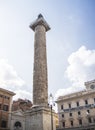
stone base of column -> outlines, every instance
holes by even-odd
[[[54,111],[50,111],[52,110],[48,107],[34,106],[30,109],[32,110],[30,110],[25,113],[26,117],[25,115],[26,119],[24,120],[26,120],[25,124],[26,126],[26,130],[56,130],[56,117],[55,119],[56,115]],[[52,119],[54,120],[51,120]]]

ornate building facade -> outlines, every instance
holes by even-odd
[[[8,114],[11,110],[12,101],[12,97],[16,94],[8,90],[1,88],[0,89],[0,130],[2,130],[3,128],[3,130],[8,128]]]
[[[95,130],[95,80],[91,80],[93,81],[85,82],[86,89],[82,91],[70,94],[64,96],[60,96],[57,100],[58,109],[59,121],[59,125],[60,129],[69,130],[69,129],[72,130],[76,129],[79,130],[77,129],[86,130]]]

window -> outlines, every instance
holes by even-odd
[[[8,96],[4,96],[5,100],[7,97]]]
[[[2,120],[1,125],[2,128],[6,128],[7,126],[7,121]]]
[[[73,121],[71,121],[71,126],[73,126]]]
[[[93,118],[93,122],[95,123],[95,118]]]
[[[61,105],[61,110],[63,110],[63,105]]]
[[[82,112],[78,111],[78,115],[81,115],[81,113]]]
[[[69,113],[69,116],[72,116],[72,113]]]
[[[79,102],[76,102],[77,106],[78,108],[79,106]]]
[[[91,117],[88,118],[88,123],[92,123]]]
[[[94,99],[94,104],[95,102],[95,97]]]
[[[62,123],[63,127],[65,127],[65,122]]]
[[[1,99],[3,96],[4,95],[0,95]]]
[[[8,101],[10,98],[11,97],[8,97]]]
[[[71,108],[71,104],[67,104],[69,105],[69,108]]]
[[[9,100],[10,98],[7,96],[4,97],[4,98]]]
[[[82,119],[79,119],[79,125],[82,125]]]
[[[90,110],[87,110],[86,114],[87,112],[87,116],[90,112]]]
[[[4,105],[3,108],[4,111],[8,111],[8,105]]]
[[[17,121],[14,126],[17,127],[22,127],[21,123],[18,121]]]
[[[64,118],[64,114],[62,114],[63,119]]]
[[[89,104],[88,103],[88,100],[85,100],[85,105]]]

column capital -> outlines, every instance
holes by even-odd
[[[43,14],[39,14],[37,19],[32,23],[30,24],[30,28],[34,31],[35,31],[35,27],[38,25],[43,25],[45,27],[46,31],[50,30],[50,27],[48,23],[47,23],[42,15]]]

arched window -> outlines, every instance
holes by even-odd
[[[18,120],[14,125],[14,127],[22,127],[20,122]]]

